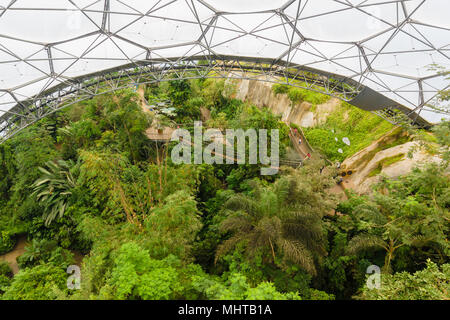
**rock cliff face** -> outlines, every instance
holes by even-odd
[[[422,149],[413,147],[418,147],[418,142],[412,141],[383,150],[375,152],[378,149],[383,146],[385,137],[383,137],[372,144],[354,155],[346,159],[342,164],[343,167],[353,171],[353,175],[345,177],[345,182],[350,185],[357,192],[361,194],[370,192],[372,185],[380,180],[380,173],[390,178],[395,178],[409,173],[414,167],[423,165],[432,162],[438,163],[442,160],[437,156],[429,154]],[[412,153],[412,157],[408,158],[408,153],[412,148],[417,151]]]
[[[419,143],[412,141],[395,145],[395,141],[401,137],[397,134],[390,132],[373,143],[345,160],[341,166],[353,171],[352,175],[345,177],[343,185],[352,189],[358,193],[369,193],[371,185],[377,182],[380,178],[379,174],[383,174],[389,177],[394,178],[409,173],[413,167],[422,165],[428,162],[439,162],[441,158],[429,154],[419,148],[412,153],[412,159],[407,156],[408,152]],[[325,123],[329,115],[339,107],[341,102],[337,99],[332,98],[324,104],[318,105],[313,108],[311,103],[303,102],[294,105],[286,94],[275,94],[272,89],[272,84],[264,81],[234,80],[232,82],[236,87],[235,98],[243,100],[261,107],[266,106],[276,114],[281,115],[284,122],[293,123],[302,127],[313,127]],[[387,147],[392,144],[396,146]]]
[[[283,121],[293,123],[302,127],[313,127],[325,122],[328,116],[340,105],[340,101],[336,98],[332,98],[324,104],[317,105],[313,113],[312,108],[312,104],[307,102],[303,102],[296,104],[292,103],[286,94],[275,94],[272,89],[272,83],[261,81],[239,80],[234,80],[233,82],[236,86],[235,98],[247,101],[260,107],[266,106],[276,114],[281,115]]]

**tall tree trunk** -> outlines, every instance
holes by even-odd
[[[392,261],[394,257],[394,253],[395,249],[394,242],[392,239],[390,239],[387,253],[385,257],[385,263],[383,267],[383,270],[387,273],[392,273],[391,266],[391,261]]]

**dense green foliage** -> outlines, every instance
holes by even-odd
[[[330,97],[324,94],[318,92],[297,87],[280,84],[274,84],[272,88],[275,94],[287,94],[288,98],[290,99],[292,103],[296,104],[304,101],[313,104],[313,105],[322,104],[328,101]],[[305,85],[304,83],[299,85]]]
[[[270,258],[271,263],[284,267],[294,263],[301,267],[310,274],[316,274],[316,269],[314,261],[325,254],[324,245],[324,236],[321,218],[329,212],[335,205],[325,192],[325,188],[331,185],[330,180],[317,174],[317,167],[303,169],[303,171],[282,177],[272,185],[264,188],[257,182],[252,186],[252,190],[246,195],[239,194],[231,197],[225,202],[224,207],[228,215],[226,219],[219,225],[222,231],[231,231],[234,235],[219,246],[217,254],[220,256],[227,252],[240,242],[246,242],[246,251],[251,261],[257,252],[261,252]],[[309,175],[310,179],[308,183],[301,181],[301,178]],[[313,180],[314,188],[310,187]]]
[[[59,291],[65,290],[67,276],[63,269],[52,265],[41,264],[31,269],[27,268],[20,271],[14,278],[10,286],[6,289],[2,298],[6,300],[46,300],[57,299]]]
[[[13,276],[7,264],[0,264],[0,298],[5,299],[322,299],[349,299],[355,296],[366,299],[409,298],[417,299],[448,298],[448,227],[450,190],[448,164],[426,166],[396,180],[385,179],[367,196],[349,195],[349,200],[341,202],[328,192],[335,184],[336,170],[322,161],[306,161],[304,166],[296,169],[283,167],[276,176],[260,176],[261,165],[175,165],[168,156],[176,143],[158,144],[148,139],[145,133],[155,116],[142,110],[136,92],[125,90],[113,94],[106,94],[73,106],[35,124],[0,146],[0,254],[11,251],[19,235],[26,235],[28,242],[25,252],[18,259],[20,272]],[[283,157],[289,145],[289,128],[266,108],[259,108],[231,98],[232,89],[224,81],[206,80],[178,80],[147,87],[144,94],[149,101],[170,100],[177,112],[173,119],[162,119],[168,124],[178,123],[192,132],[192,122],[204,115],[203,107],[211,113],[204,127],[280,129],[280,152]],[[348,119],[342,122],[342,113],[332,114],[325,127],[307,130],[308,139],[332,159],[340,159],[365,145],[391,127],[361,112],[343,106]],[[373,264],[383,266],[382,289],[376,293],[365,288],[366,267]],[[75,263],[81,265],[81,290],[68,290],[66,268]],[[277,93],[288,93],[291,99],[322,103],[327,100],[304,91],[275,87]],[[330,128],[341,138],[348,137],[353,144],[337,155],[328,140],[335,141]],[[434,131],[443,153],[448,151],[448,124],[444,123]],[[407,289],[419,283],[430,289],[426,293]]]
[[[445,220],[449,214],[444,214],[447,204],[448,178],[439,174],[440,170],[437,166],[433,165],[423,170],[415,170],[408,176],[396,181],[385,180],[378,187],[382,190],[374,192],[372,197],[348,210],[349,217],[357,221],[358,234],[353,237],[348,245],[348,250],[353,253],[372,247],[385,251],[384,267],[386,271],[391,272],[391,264],[398,250],[414,250],[418,248],[428,251],[427,255],[432,255],[442,263],[450,253],[447,243],[448,225]],[[398,261],[406,267],[407,261]],[[425,184],[424,179],[428,180]],[[387,188],[388,193],[384,192]]]
[[[377,116],[345,103],[342,103],[336,110],[329,115],[326,122],[322,125],[312,128],[304,128],[305,135],[312,147],[323,153],[328,159],[342,161],[346,158],[354,154],[358,151],[366,147],[386,133],[394,128],[391,124]],[[350,146],[344,143],[343,138],[348,138],[350,142]],[[396,139],[396,143],[401,144],[407,141]],[[338,152],[341,148],[342,153]]]
[[[443,264],[440,269],[435,263],[428,261],[426,268],[413,274],[405,272],[400,272],[393,275],[387,274],[382,275],[379,289],[372,289],[364,288],[363,292],[357,297],[358,299],[375,300],[448,300],[450,287],[450,264]]]
[[[15,244],[15,242],[13,236],[12,236],[10,231],[6,230],[2,230],[0,236],[0,254],[2,254],[8,252],[12,250]]]
[[[31,196],[35,195],[37,200],[45,207],[44,212],[44,216],[45,224],[48,225],[58,217],[60,218],[64,215],[68,200],[72,194],[71,189],[75,188],[75,182],[70,170],[73,165],[73,162],[65,162],[64,160],[60,160],[55,163],[50,161],[46,163],[47,169],[39,167],[39,170],[44,174],[33,184],[34,192]]]
[[[10,285],[11,279],[13,275],[13,273],[8,263],[6,262],[0,262],[0,294],[3,294],[5,291]]]

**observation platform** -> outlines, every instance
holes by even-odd
[[[170,142],[172,135],[175,130],[176,129],[169,127],[165,127],[160,129],[153,127],[151,127],[146,130],[146,136],[151,140],[157,142]]]

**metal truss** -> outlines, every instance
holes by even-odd
[[[250,1],[233,6],[236,1],[201,0],[64,0],[50,6],[47,1],[3,0],[0,4],[0,144],[29,125],[63,108],[98,95],[139,84],[147,84],[176,79],[219,78],[246,79],[286,84],[327,94],[374,113],[393,123],[397,123],[398,111],[404,114],[413,122],[425,127],[431,125],[421,114],[436,98],[440,90],[449,89],[441,70],[430,70],[429,64],[450,65],[450,27],[448,23],[418,20],[430,13],[439,14],[439,7],[433,6],[433,0],[323,0],[321,4],[311,0],[273,0],[269,6],[267,1]],[[78,18],[78,24],[57,25],[42,36],[29,29],[29,34],[21,29],[45,20],[45,15],[51,13],[59,17]],[[367,19],[368,23],[359,29],[347,29],[355,34],[352,39],[345,39],[345,32],[335,33],[333,29],[357,23],[358,19]],[[314,25],[319,29],[329,20],[333,22],[326,31],[330,36],[315,35]],[[43,15],[33,21],[24,21],[21,17],[26,14]],[[57,27],[67,30],[68,37],[58,36]],[[346,20],[346,13],[355,16],[354,22]]]
[[[339,76],[291,65],[288,70],[283,64],[273,65],[270,60],[233,57],[209,57],[206,61],[204,56],[182,59],[184,60],[140,62],[138,66],[134,64],[92,74],[73,79],[44,92],[39,96],[20,102],[0,118],[0,139],[6,140],[29,125],[57,111],[74,104],[106,93],[132,87],[138,84],[149,84],[172,80],[209,78],[224,79],[242,79],[284,84],[318,92],[338,98],[344,101],[351,101],[360,91],[361,85]]]

